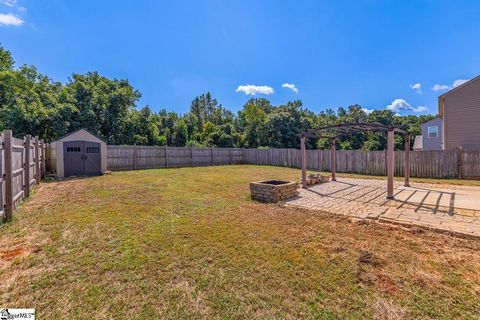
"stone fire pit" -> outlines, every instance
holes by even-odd
[[[298,196],[299,192],[297,191],[298,187],[298,183],[289,181],[279,180],[268,180],[264,181],[250,182],[251,199],[263,202],[275,203],[289,199]]]

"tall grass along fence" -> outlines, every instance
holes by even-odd
[[[2,174],[0,192],[0,216],[3,221],[11,221],[14,209],[18,207],[19,202],[24,198],[29,197],[31,188],[35,184],[39,184],[41,178],[45,173],[45,143],[37,137],[26,136],[21,139],[13,137],[11,130],[5,130],[1,135],[0,165]]]
[[[281,166],[297,168],[301,168],[300,150],[294,149],[250,149],[228,148],[204,148],[145,146],[122,146],[108,145],[107,149],[108,169],[114,171],[158,168],[236,164],[248,164]],[[480,150],[460,150],[432,151],[410,151],[410,173],[411,177],[430,178],[454,178],[473,179],[480,178]],[[337,172],[356,173],[374,175],[386,175],[386,151],[379,151],[337,150]],[[307,150],[307,168],[311,170],[331,171],[331,150]],[[395,151],[395,175],[403,176],[405,152],[401,151]]]
[[[243,163],[243,149],[233,148],[206,148],[184,147],[146,146],[125,146],[107,145],[107,165],[108,169],[114,171],[144,169],[196,166],[222,165],[229,164],[239,164]]]
[[[455,150],[427,151],[410,151],[410,173],[411,177],[430,178],[449,178],[476,179],[480,178],[480,150],[466,150],[459,149]],[[386,175],[386,151],[337,150],[337,172],[354,173],[373,175]],[[270,165],[300,168],[301,164],[300,150],[294,149],[243,149],[243,162],[247,164]],[[331,171],[331,150],[307,150],[307,168],[311,170]],[[405,151],[395,151],[395,166],[394,175],[403,176]]]

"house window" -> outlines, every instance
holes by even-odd
[[[438,138],[438,126],[429,126],[428,129],[428,138]]]

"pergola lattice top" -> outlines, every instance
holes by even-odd
[[[408,133],[404,130],[403,130],[401,126],[391,125],[386,125],[378,123],[354,122],[349,123],[345,123],[334,125],[324,126],[309,130],[305,131],[302,135],[309,138],[336,138],[350,133],[370,131],[375,132],[386,132],[391,131],[405,135]]]

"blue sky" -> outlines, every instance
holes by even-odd
[[[137,106],[150,105],[155,111],[164,108],[182,113],[189,110],[191,100],[197,95],[209,91],[227,108],[237,112],[249,97],[268,97],[275,105],[300,98],[306,107],[316,112],[357,103],[368,109],[383,109],[389,106],[401,114],[437,113],[437,96],[456,84],[480,74],[480,1],[199,1],[124,1],[0,0],[0,43],[13,53],[17,64],[32,64],[55,80],[65,82],[70,74],[96,70],[109,77],[126,78],[144,95]],[[283,83],[296,86],[283,87]]]

